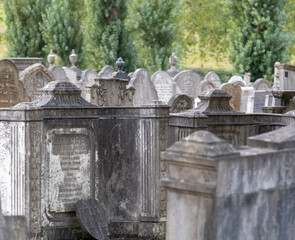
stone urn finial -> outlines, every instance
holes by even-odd
[[[176,66],[178,62],[178,58],[174,52],[173,52],[169,59],[169,63],[171,64],[171,69],[176,69]]]
[[[49,55],[47,57],[48,62],[50,65],[50,67],[54,67],[53,66],[55,62],[55,54],[54,56],[53,51],[51,48]]]
[[[123,72],[123,70],[125,63],[121,57],[120,56],[116,62],[116,65],[118,69],[118,72]]]
[[[74,67],[77,61],[77,55],[75,53],[74,49],[72,49],[72,52],[70,56],[69,55],[69,59],[72,65],[72,67]]]

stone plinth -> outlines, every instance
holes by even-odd
[[[5,58],[8,59],[13,62],[16,66],[19,72],[19,73],[26,69],[28,67],[37,63],[41,64],[43,62],[43,58],[33,58],[28,57],[24,58]]]
[[[214,209],[215,203],[215,192],[217,176],[216,165],[216,161],[224,158],[238,156],[238,155],[232,146],[209,132],[203,131],[198,131],[183,139],[179,142],[177,142],[162,153],[162,159],[167,165],[167,177],[161,180],[162,184],[167,190],[167,215],[166,240],[177,240],[181,239],[186,240],[194,239],[203,240],[211,240],[215,239],[214,217],[215,213]]]

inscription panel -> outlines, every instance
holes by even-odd
[[[54,129],[50,131],[48,141],[50,153],[49,154],[49,208],[51,212],[67,212],[75,210],[75,203],[80,199],[85,199],[90,197],[91,193],[90,185],[91,167],[90,135],[87,129],[83,128],[72,128],[68,129]]]

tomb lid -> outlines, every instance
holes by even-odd
[[[287,149],[294,148],[295,146],[295,123],[291,123],[291,124],[285,127],[283,127],[274,131],[266,133],[251,137],[248,138],[248,145],[252,147],[263,148],[269,148],[278,150],[281,149]]]
[[[107,239],[108,233],[109,233],[108,226],[108,219],[105,211],[103,207],[98,200],[94,199],[90,199],[86,200],[81,200],[77,201],[76,206],[76,214],[78,219],[80,223],[83,227],[90,235],[96,239],[101,240]]]

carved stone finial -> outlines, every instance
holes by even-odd
[[[48,62],[50,65],[50,67],[54,67],[53,66],[55,62],[55,55],[53,54],[53,50],[50,50],[50,52],[48,56],[47,57]]]
[[[176,66],[178,62],[178,58],[174,52],[173,52],[169,59],[170,65],[171,63],[171,68],[176,68]]]
[[[72,65],[72,67],[74,67],[77,61],[77,55],[75,53],[74,49],[72,49],[72,52],[70,56],[69,55],[69,59]]]
[[[116,65],[118,69],[118,72],[123,72],[123,70],[125,63],[121,57],[120,56],[116,62]]]

